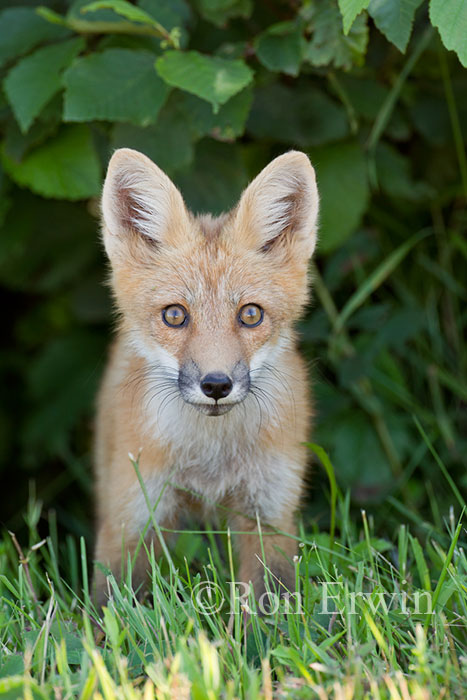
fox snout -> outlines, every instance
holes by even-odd
[[[248,394],[250,389],[250,379],[248,367],[243,361],[237,363],[230,374],[219,370],[212,370],[203,374],[195,361],[189,361],[180,368],[178,382],[179,389],[182,397],[185,401],[207,415],[221,415],[228,412],[237,404],[242,402]]]

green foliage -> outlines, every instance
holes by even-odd
[[[456,51],[462,64],[467,68],[467,4],[461,0],[431,0],[430,5],[430,17],[432,22],[439,30],[443,42],[446,48]]]
[[[84,48],[84,42],[80,37],[39,49],[16,64],[5,78],[4,85],[5,93],[18,123],[23,132],[27,132],[34,120],[53,96],[62,89],[61,73]]]
[[[180,52],[168,51],[156,61],[156,68],[159,74],[168,84],[193,94],[211,103],[215,112],[232,97],[252,81],[253,74],[243,61],[204,56],[196,51]]]
[[[299,74],[300,66],[302,60],[304,39],[301,26],[293,22],[283,22],[271,26],[266,31],[259,35],[255,43],[256,54],[258,58],[265,67],[272,71],[282,72],[289,75],[296,76]]]
[[[305,60],[309,61],[314,67],[327,66],[349,70],[354,65],[363,65],[368,42],[368,28],[366,16],[360,14],[345,35],[342,30],[342,19],[337,6],[335,2],[305,4],[304,11],[307,29],[311,34],[311,38],[305,50]]]
[[[100,186],[101,168],[93,146],[91,134],[87,126],[63,126],[55,136],[36,148],[18,163],[3,153],[2,160],[5,169],[8,173],[18,184],[29,187],[32,191],[47,197],[73,200],[96,196],[99,192]]]
[[[368,10],[375,23],[378,28],[401,52],[405,52],[412,32],[413,24],[416,11],[421,4],[423,0],[394,0],[388,3],[384,0],[370,0]]]
[[[129,20],[133,22],[140,23],[159,28],[161,26],[150,15],[142,9],[133,5],[125,0],[98,0],[85,5],[82,7],[81,12],[94,12],[100,9],[110,9]],[[164,35],[164,30],[160,33]]]
[[[394,501],[419,531],[427,518],[439,527],[455,497],[447,473],[460,493],[465,489],[467,358],[465,350],[467,255],[465,227],[467,109],[465,3],[412,0],[307,0],[297,3],[233,0],[52,1],[40,8],[25,0],[0,12],[0,119],[3,127],[0,148],[0,281],[7,338],[0,355],[0,385],[5,394],[0,409],[0,474],[6,480],[13,468],[20,484],[2,509],[2,518],[17,527],[28,481],[34,476],[46,507],[55,506],[60,525],[72,532],[90,532],[89,499],[93,397],[103,368],[112,325],[104,259],[99,242],[98,201],[104,170],[112,150],[123,145],[142,150],[170,174],[193,210],[219,213],[234,205],[247,182],[273,157],[293,147],[306,151],[315,165],[321,197],[320,240],[312,274],[314,305],[300,326],[303,354],[311,362],[316,409],[313,439],[331,455],[339,488],[350,492],[348,507],[377,505],[374,518],[381,533],[397,526],[395,517],[387,524],[382,504]],[[329,509],[320,496],[327,486],[318,474],[305,518],[319,526],[326,524]]]
[[[339,142],[311,150],[313,160],[316,164],[317,174],[320,185],[321,206],[320,225],[321,236],[320,249],[323,253],[334,250],[348,238],[350,234],[358,228],[367,205],[368,195],[368,185],[366,173],[366,166],[363,152],[357,141]]]
[[[344,33],[348,34],[349,30],[356,18],[362,11],[368,7],[370,0],[338,0],[338,4],[342,15]]]
[[[43,42],[61,38],[68,33],[66,29],[49,23],[38,15],[33,8],[11,7],[3,11],[0,16],[0,66],[13,59],[24,54]]]
[[[78,59],[66,72],[63,79],[65,88],[63,117],[65,121],[82,121],[102,120],[133,123],[137,125],[146,126],[155,122],[159,111],[165,101],[169,91],[167,84],[161,80],[154,70],[154,55],[149,52],[122,48],[110,48],[100,53],[93,54]]]

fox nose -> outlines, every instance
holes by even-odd
[[[201,381],[200,385],[202,390],[205,395],[216,400],[216,401],[229,395],[232,389],[233,385],[232,381],[228,375],[220,373],[208,373]]]

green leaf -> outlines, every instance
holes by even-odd
[[[212,23],[220,27],[224,27],[229,19],[236,17],[248,18],[251,14],[253,8],[253,4],[252,0],[197,0],[196,5],[199,12],[203,17]]]
[[[248,181],[246,170],[241,157],[240,148],[234,144],[228,144],[206,139],[197,144],[194,164],[189,173],[181,173],[176,176],[175,181],[181,191],[188,206],[195,212],[211,212],[215,214],[219,214],[229,209],[235,205]]]
[[[130,21],[151,26],[163,37],[169,38],[169,32],[156,20],[149,14],[140,8],[124,0],[96,0],[81,8],[81,13],[84,14],[104,9],[108,9],[112,10],[117,14],[124,17]]]
[[[411,163],[409,159],[397,151],[394,147],[387,143],[383,142],[378,144],[376,152],[376,161],[377,179],[381,189],[394,198],[406,199],[412,202],[423,201],[435,193],[430,186],[422,182],[417,182],[413,180],[410,170]]]
[[[320,427],[317,431],[317,438],[326,445],[332,446],[331,452],[335,471],[338,476],[339,486],[344,490],[351,487],[353,498],[358,502],[381,502],[394,483],[390,467],[379,440],[370,420],[360,409],[353,410],[332,418]],[[391,434],[396,437],[401,446],[405,448],[405,423],[396,415],[392,414],[387,416],[391,427]]]
[[[22,131],[26,132],[42,109],[61,88],[61,74],[63,70],[84,47],[85,43],[83,39],[77,38],[36,50],[34,53],[23,59],[10,70],[4,82],[4,87],[6,95]]]
[[[317,172],[317,181],[321,199],[319,246],[320,252],[327,253],[335,249],[356,230],[359,225],[367,204],[368,196],[368,189],[366,165],[363,153],[358,143],[354,142],[337,143],[311,150],[311,156],[312,162]]]
[[[69,284],[89,283],[91,270],[95,259],[96,228],[95,220],[80,203],[49,201],[33,195],[30,191],[22,190],[16,194],[14,210],[9,212],[0,240],[0,281],[5,287],[44,299],[45,305],[39,314],[37,305],[32,312],[32,317],[24,316],[22,321],[27,327],[28,338],[34,336],[36,325],[39,329],[51,307],[63,305],[61,293]],[[53,227],[49,224],[53,215]],[[93,301],[96,306],[96,294]],[[51,312],[56,318],[56,312]]]
[[[189,38],[187,28],[192,18],[192,11],[188,4],[183,0],[139,0],[138,5],[146,12],[153,17],[164,27],[170,32],[176,28],[179,33],[179,41],[181,48],[185,48],[188,43]]]
[[[343,24],[344,32],[347,35],[355,19],[360,13],[360,12],[368,7],[370,0],[338,0],[339,8],[341,12]]]
[[[61,38],[69,34],[69,30],[61,26],[53,25],[42,18],[31,8],[9,8],[0,13],[0,66],[18,56],[23,55],[42,42]]]
[[[264,32],[258,36],[255,42],[255,47],[258,58],[263,65],[272,71],[282,72],[296,77],[299,73],[303,50],[304,41],[302,33],[301,27],[294,22],[283,22],[271,26]]]
[[[253,80],[253,72],[242,60],[229,60],[201,54],[196,51],[181,52],[175,51],[168,51],[156,61],[156,68],[160,76],[169,84],[196,95],[212,104],[215,111]]]
[[[100,165],[92,143],[91,135],[89,129],[83,125],[63,126],[57,137],[49,140],[27,155],[21,163],[17,163],[7,157],[4,150],[1,155],[3,164],[9,175],[19,184],[26,187],[43,196],[71,200],[88,198],[99,194],[101,182]]]
[[[277,83],[258,88],[255,92],[255,96],[248,123],[248,132],[257,138],[264,138],[302,148],[319,145],[344,138],[348,133],[348,124],[344,110],[324,93],[311,86],[308,81],[301,81],[292,87]],[[284,118],[284,105],[287,105],[287,118]]]
[[[431,21],[434,26],[438,28],[442,40],[447,49],[454,50],[457,54],[462,65],[467,68],[467,3],[463,0],[430,0],[430,5],[429,9]]]
[[[153,17],[165,27],[170,30],[176,27],[180,27],[189,23],[192,15],[191,9],[185,0],[139,0],[138,5],[146,12]]]
[[[194,134],[192,128],[190,113],[186,111],[179,95],[174,93],[161,111],[156,124],[145,128],[138,127],[126,124],[117,125],[114,130],[112,144],[113,148],[126,147],[133,148],[144,153],[166,172],[171,176],[176,172],[190,165],[194,157],[194,150],[193,146]],[[210,110],[209,105],[205,107]]]
[[[189,122],[190,128],[199,138],[208,134],[220,140],[232,140],[243,135],[253,99],[253,91],[249,85],[219,108],[218,112],[214,113],[210,104],[188,93],[179,92],[179,100]]]
[[[61,100],[56,96],[47,105],[42,111],[27,133],[23,133],[20,129],[16,120],[11,116],[4,126],[4,143],[5,153],[14,160],[19,161],[23,158],[26,152],[37,146],[52,136],[56,132],[61,121],[61,113],[62,107]]]
[[[110,30],[114,24],[117,31],[123,22],[122,18],[116,12],[109,9],[97,9],[90,12],[81,11],[89,4],[88,0],[71,0],[70,5],[65,20],[67,22],[76,29],[82,24],[83,26],[93,23],[103,24],[104,23],[108,25]]]
[[[34,446],[45,446],[52,453],[62,449],[68,435],[81,417],[87,413],[98,383],[98,374],[96,370],[96,360],[104,349],[104,343],[101,335],[75,327],[68,335],[54,339],[45,346],[42,351],[29,366],[28,377],[30,400],[42,409],[32,412],[25,426],[23,439],[29,448],[29,442]]]
[[[80,121],[103,120],[131,123],[142,126],[154,123],[161,108],[165,101],[169,91],[165,83],[159,78],[154,69],[154,55],[150,52],[125,49],[109,49],[101,53],[97,53],[78,59],[64,74],[65,91],[64,121]]]
[[[380,82],[373,78],[367,78],[360,75],[356,76],[347,74],[343,74],[339,76],[339,83],[356,113],[361,116],[370,121],[374,121],[389,92],[388,88]]]
[[[415,13],[423,0],[392,0],[389,2],[386,0],[371,0],[369,4],[368,11],[375,23],[377,27],[386,37],[391,42],[404,54],[408,44],[412,30]]]
[[[368,42],[368,32],[367,19],[365,15],[360,15],[353,24],[347,36],[343,34],[341,17],[337,5],[326,3],[322,3],[312,6],[311,19],[309,26],[312,36],[303,57],[315,66],[323,66],[332,65],[337,68],[350,69],[353,65],[362,66]]]
[[[95,0],[95,1],[85,5],[81,9],[81,13],[94,12],[101,9],[109,9],[131,21],[138,22],[154,26],[160,26],[157,21],[142,9],[124,0]]]
[[[4,655],[4,659],[0,667],[0,678],[6,678],[9,676],[20,675],[24,674],[24,660],[22,654],[10,654],[8,655]]]

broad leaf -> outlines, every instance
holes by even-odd
[[[256,39],[255,46],[257,56],[261,63],[270,70],[285,73],[293,76],[297,76],[299,72],[303,53],[304,43],[301,27],[294,22],[284,22],[271,26]]]
[[[189,122],[191,130],[199,137],[209,134],[220,140],[232,140],[243,135],[253,99],[253,91],[249,85],[219,108],[218,112],[214,113],[210,104],[188,93],[183,92],[179,93],[180,102]]]
[[[13,115],[9,118],[5,126],[4,150],[7,155],[16,161],[20,161],[28,151],[36,147],[56,133],[61,122],[62,102],[57,94],[41,112],[39,116],[27,132],[23,133]]]
[[[17,163],[12,160],[2,153],[2,161],[6,171],[19,184],[29,188],[33,191],[46,197],[75,200],[98,195],[100,190],[101,180],[100,165],[92,141],[89,129],[83,125],[63,126],[57,137],[49,140],[27,155],[22,162]]]
[[[73,27],[85,26],[94,23],[106,24],[109,31],[115,25],[116,31],[124,22],[121,16],[111,9],[97,9],[89,12],[83,12],[83,9],[90,4],[88,0],[72,0],[66,16],[66,21],[70,23]]]
[[[170,30],[176,27],[180,27],[187,24],[190,20],[191,16],[191,9],[185,0],[139,0],[138,5],[147,13],[153,17],[165,27]]]
[[[26,53],[36,46],[45,41],[52,40],[66,36],[70,32],[66,28],[49,23],[41,17],[31,8],[9,8],[0,13],[0,66],[16,57]]]
[[[159,23],[149,14],[142,9],[124,0],[95,0],[95,1],[85,5],[81,9],[81,13],[85,14],[89,12],[94,12],[103,9],[109,9],[131,21],[149,25],[155,27],[160,27]]]
[[[143,152],[171,176],[176,172],[190,165],[194,156],[193,141],[195,137],[192,128],[190,113],[186,111],[180,99],[181,95],[173,94],[166,105],[162,108],[156,124],[145,128],[124,124],[116,126],[114,130],[112,144],[113,148],[124,147],[129,147]],[[210,110],[209,105],[205,107]]]
[[[237,203],[240,196],[248,181],[246,170],[239,149],[234,145],[222,143],[207,139],[197,144],[194,164],[189,173],[180,173],[175,178],[175,182],[180,188],[189,208],[196,212],[210,212],[218,214],[231,208]]]
[[[42,109],[61,88],[61,74],[63,70],[84,47],[85,43],[83,39],[77,38],[40,49],[23,59],[11,69],[4,82],[4,87],[6,95],[22,131],[26,132]]]
[[[444,45],[450,50],[454,50],[457,54],[463,66],[467,68],[467,2],[464,0],[430,0],[430,18],[433,25],[438,28]]]
[[[339,82],[343,89],[356,113],[368,120],[373,121],[377,116],[388,94],[389,90],[387,86],[373,78],[367,78],[360,75],[358,77],[354,75],[343,74],[339,76]]]
[[[95,259],[97,239],[96,234],[96,222],[81,203],[49,201],[33,195],[30,191],[22,190],[15,197],[16,211],[10,212],[0,238],[0,279],[2,284],[10,289],[36,295],[45,299],[45,295],[51,295],[58,301],[61,293],[73,283],[89,282],[89,273]],[[53,210],[53,226],[49,219]]]
[[[327,253],[335,249],[349,236],[356,230],[359,225],[367,204],[368,192],[366,165],[363,153],[358,143],[354,142],[337,143],[311,150],[310,156],[317,173],[317,179],[321,200],[321,208],[319,234],[319,252]]]
[[[305,59],[315,66],[323,66],[332,65],[337,68],[349,69],[354,65],[362,65],[368,42],[368,29],[366,16],[360,15],[353,24],[347,36],[343,34],[341,17],[337,5],[326,2],[315,5],[311,7],[309,28],[312,33],[312,37],[305,52]]]
[[[376,152],[376,163],[378,184],[389,196],[413,202],[422,201],[426,201],[429,196],[434,194],[432,188],[424,182],[414,181],[410,169],[410,160],[397,151],[394,147],[385,142],[381,142],[378,146]]]
[[[248,121],[248,132],[258,138],[264,138],[302,148],[322,144],[341,139],[349,133],[345,111],[324,93],[311,86],[308,81],[302,81],[291,87],[278,83],[258,88],[255,92],[254,100]],[[284,118],[284,105],[288,107]]]
[[[341,12],[342,16],[344,32],[347,35],[355,19],[360,13],[360,12],[368,7],[370,0],[338,0],[339,8]]]
[[[392,0],[389,2],[386,0],[371,0],[368,9],[369,13],[373,19],[377,27],[401,52],[405,52],[412,30],[415,13],[423,0]]]
[[[131,123],[144,126],[155,122],[158,114],[168,95],[168,88],[154,70],[154,55],[150,52],[125,49],[109,49],[101,53],[97,53],[78,59],[64,74],[65,91],[64,114],[64,121],[80,121],[103,120]]]
[[[394,480],[388,460],[377,434],[366,414],[356,408],[344,413],[319,426],[316,431],[316,438],[331,452],[333,464],[340,484],[343,489],[351,488],[354,501],[362,503],[381,502],[394,486]],[[405,457],[413,447],[410,443],[410,435],[406,418],[386,409],[384,416],[401,458]]]
[[[194,51],[183,52],[177,51],[168,51],[156,61],[156,69],[160,76],[169,84],[196,95],[212,104],[215,111],[252,81],[254,72],[241,60],[230,60],[204,55]]]
[[[189,39],[187,28],[192,17],[192,11],[188,4],[183,0],[139,0],[138,5],[170,32],[176,27],[179,33],[179,42],[182,49],[187,46]]]
[[[42,353],[35,358],[28,369],[29,400],[40,409],[33,412],[26,424],[23,437],[28,447],[45,446],[52,454],[63,448],[69,434],[82,416],[87,414],[98,384],[99,373],[96,369],[96,358],[104,351],[105,345],[101,335],[91,331],[75,328],[66,335],[53,339],[42,349]]]
[[[444,91],[441,85],[433,84],[426,89],[415,92],[410,105],[410,115],[415,127],[428,143],[435,146],[440,146],[452,140],[452,129],[448,106],[444,98]],[[467,139],[467,93],[462,100],[462,95],[455,94],[456,105],[459,115],[459,119],[464,139]]]
[[[126,0],[96,0],[80,8],[82,14],[90,13],[104,9],[109,9],[128,20],[136,23],[150,26],[162,37],[169,39],[170,35],[166,28],[159,23],[156,19],[142,9],[132,4]]]
[[[253,8],[253,0],[197,0],[196,5],[198,10],[203,17],[214,24],[220,27],[224,27],[230,18],[241,17],[246,18],[250,16]]]

